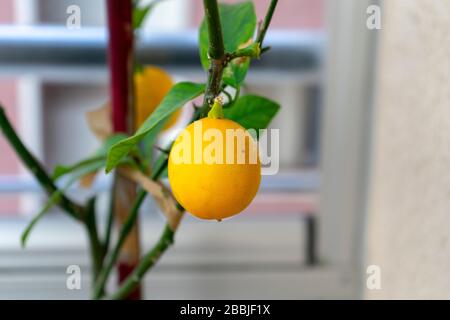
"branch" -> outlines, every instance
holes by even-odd
[[[160,238],[157,243],[151,251],[145,256],[143,258],[139,264],[127,278],[119,289],[111,298],[116,300],[125,298],[129,293],[133,291],[135,287],[139,284],[142,278],[149,269],[158,261],[162,254],[166,251],[168,247],[173,244],[174,236],[174,232],[167,223]]]
[[[225,52],[222,32],[218,7],[217,0],[203,0],[204,6],[204,11],[206,19],[207,26],[209,39],[209,48],[208,52],[210,59],[215,60],[221,60]]]
[[[210,44],[208,53],[210,61],[210,66],[208,70],[208,78],[201,115],[205,116],[210,107],[213,103],[214,98],[219,95],[221,89],[221,85],[223,70],[233,59],[241,57],[259,58],[262,52],[266,52],[269,48],[262,48],[263,42],[277,4],[279,0],[272,0],[270,4],[262,26],[258,34],[255,42],[246,47],[230,53],[225,53],[219,13],[216,0],[204,0],[205,14]]]
[[[172,230],[175,232],[182,218],[182,209],[180,210],[176,200],[170,191],[163,183],[153,180],[140,171],[125,166],[119,168],[119,172],[124,176],[140,185],[146,191],[153,196],[154,199],[166,217],[168,223]]]
[[[204,9],[209,38],[209,48],[208,53],[210,61],[210,65],[208,71],[208,76],[202,109],[202,116],[206,115],[210,105],[212,104],[215,97],[220,94],[222,77],[226,57],[225,55],[223,38],[218,7],[217,0],[204,0]]]
[[[226,54],[226,62],[227,64],[232,60],[236,58],[242,57],[259,58],[261,54],[261,48],[259,42],[255,42],[250,45],[244,48],[236,50],[235,52],[229,53]]]
[[[95,203],[96,197],[92,197],[88,202],[86,209],[86,217],[85,224],[88,235],[92,265],[93,279],[97,279],[98,276],[102,268],[105,254],[105,249],[99,239],[97,230],[95,210]]]
[[[154,198],[167,218],[166,230],[161,238],[155,246],[139,263],[133,272],[128,276],[119,290],[113,297],[120,299],[124,298],[138,286],[142,277],[164,252],[169,247],[168,238],[172,244],[174,235],[183,215],[183,209],[178,207],[176,202],[166,187],[160,183],[153,181],[158,179],[161,174],[156,174],[150,179],[138,171],[130,170],[126,168],[120,168],[120,172],[132,180],[140,183],[144,189],[140,192],[131,212],[120,233],[119,239],[113,252],[108,260],[107,266],[102,273],[95,291],[95,298],[100,298],[103,294],[105,285],[110,272],[122,245],[136,219],[138,210],[147,193],[150,193]]]
[[[112,231],[114,222],[114,205],[115,200],[112,194],[112,192],[110,195],[108,213],[106,224],[105,233],[103,244],[104,247],[106,252],[108,252],[110,246],[111,238]],[[117,180],[115,176],[113,182],[112,190],[115,190],[116,186],[115,185]]]
[[[119,238],[111,254],[109,255],[105,266],[101,272],[96,283],[93,297],[97,299],[101,298],[104,294],[106,283],[113,267],[117,260],[121,249],[137,218],[140,207],[148,192],[152,195],[166,216],[168,222],[167,224],[173,232],[175,232],[182,217],[182,210],[178,209],[175,199],[170,195],[170,191],[163,185],[146,176],[139,171],[124,167],[118,169],[120,174],[135,182],[140,184],[143,188],[139,193],[127,218],[123,224],[119,234]],[[161,171],[153,177],[158,180]]]
[[[112,252],[108,256],[107,261],[105,267],[101,271],[97,280],[95,287],[93,297],[98,300],[104,293],[104,289],[108,278],[110,273],[116,262],[123,245],[128,235],[133,227],[135,222],[141,205],[147,194],[145,190],[141,190],[135,200],[133,206],[127,219],[123,224],[116,244]]]
[[[264,20],[262,28],[260,30],[259,34],[258,34],[256,42],[260,44],[260,47],[262,47],[264,39],[274,13],[278,0],[271,0],[269,7]]]
[[[272,0],[270,4],[261,28],[258,33],[256,41],[247,47],[243,48],[231,53],[227,53],[226,56],[227,57],[226,62],[227,63],[236,58],[242,57],[259,58],[261,54],[269,50],[269,47],[263,48],[263,42],[265,38],[266,33],[268,29],[276,7],[279,0]]]
[[[8,119],[4,111],[4,109],[0,104],[0,127],[11,146],[25,165],[35,177],[47,194],[49,196],[58,190],[58,189],[41,164],[30,152],[25,146],[16,133]],[[71,200],[61,191],[61,196],[58,205],[66,212],[77,220],[83,220],[85,217],[85,209]]]

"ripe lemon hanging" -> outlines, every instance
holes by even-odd
[[[147,66],[141,72],[137,72],[134,77],[135,83],[134,87],[135,91],[136,108],[135,113],[135,124],[137,128],[141,126],[143,122],[147,119],[160,103],[164,97],[169,91],[173,85],[173,81],[168,73],[161,69],[153,66]],[[180,110],[171,116],[171,117],[165,124],[164,129],[167,129],[173,126],[176,122],[180,114]]]
[[[191,214],[202,219],[214,219],[219,220],[238,214],[248,206],[255,196],[259,188],[261,176],[261,170],[257,147],[256,143],[248,132],[236,122],[221,118],[221,107],[216,100],[213,108],[208,117],[197,121],[187,126],[174,142],[169,156],[168,175],[173,194],[178,202]],[[217,108],[219,117],[217,118]]]

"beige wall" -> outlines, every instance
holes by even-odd
[[[380,57],[377,82],[378,92],[375,113],[375,127],[373,151],[373,170],[369,211],[368,230],[369,235],[367,265],[374,264],[381,266],[382,290],[366,290],[366,298],[450,298],[450,78],[450,0],[384,0],[383,27],[380,42]]]

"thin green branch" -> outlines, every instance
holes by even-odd
[[[260,44],[260,47],[262,47],[265,36],[270,24],[272,18],[276,7],[278,2],[278,0],[271,0],[271,1],[262,26],[257,37],[256,42]]]
[[[4,111],[4,107],[0,105],[0,127],[11,146],[22,161],[34,176],[45,191],[49,197],[55,192],[59,190],[58,189],[39,161],[33,156],[25,146],[16,133],[8,119]],[[77,204],[71,200],[62,192],[60,198],[57,204],[67,213],[76,219],[83,220],[85,215],[84,207]]]
[[[99,238],[97,230],[95,208],[95,203],[96,197],[92,197],[88,202],[86,209],[86,217],[85,224],[88,235],[91,256],[92,270],[94,282],[97,278],[99,274],[102,269],[105,252],[104,248]]]
[[[265,36],[270,24],[276,7],[279,0],[272,0],[270,4],[260,30],[259,31],[255,42],[244,48],[226,54],[226,63],[227,63],[236,58],[242,57],[259,58],[261,54],[269,50],[271,47],[263,47],[263,43]]]
[[[121,249],[128,235],[132,229],[136,221],[138,215],[139,209],[143,202],[147,194],[146,190],[141,190],[137,196],[135,200],[132,208],[125,222],[124,222],[120,231],[118,240],[112,252],[108,255],[107,260],[105,266],[101,271],[96,283],[93,296],[95,299],[99,299],[104,294],[104,290],[106,283],[111,271],[115,264],[119,255]]]
[[[114,220],[114,210],[115,200],[111,193],[110,195],[108,213],[106,224],[105,234],[104,241],[104,245],[103,243],[106,253],[109,249],[109,248],[111,240],[112,231]],[[116,186],[116,179],[114,178],[112,189],[113,190],[115,190]]]
[[[256,42],[244,48],[236,50],[236,51],[231,53],[227,53],[226,56],[227,57],[226,62],[227,64],[232,60],[236,58],[243,57],[255,58],[259,58],[261,54],[260,43]]]
[[[126,279],[122,285],[117,292],[113,294],[111,298],[117,300],[122,299],[128,295],[138,285],[145,274],[150,268],[154,266],[161,256],[173,243],[174,237],[174,233],[167,223],[160,238],[157,243],[149,253],[143,257],[138,265],[130,275]]]
[[[229,92],[224,89],[223,88],[222,93],[226,95],[228,100],[227,103],[228,104],[233,102],[233,98]]]

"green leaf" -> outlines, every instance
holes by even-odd
[[[125,156],[148,134],[161,122],[188,102],[203,93],[206,85],[188,82],[181,82],[176,84],[175,84],[156,109],[146,120],[136,132],[134,135],[115,144],[109,150],[107,158],[106,172],[110,172],[114,167],[118,165],[121,159]]]
[[[115,144],[122,140],[127,138],[129,136],[123,133],[118,133],[108,137],[104,140],[102,144],[96,152],[96,155],[103,156],[107,156],[109,149]]]
[[[159,177],[159,179],[164,179],[168,177],[168,166],[165,166],[161,173]]]
[[[235,88],[239,87],[245,79],[250,63],[250,58],[246,57],[238,58],[231,61],[228,65],[224,70],[223,75],[223,79],[224,83],[231,86]]]
[[[133,25],[133,29],[136,29],[140,28],[146,17],[152,7],[151,5],[148,5],[142,8],[134,8],[133,11],[132,21]]]
[[[164,127],[166,123],[169,119],[171,117],[167,117],[164,119],[156,125],[154,129],[142,139],[141,144],[141,148],[144,159],[145,165],[148,166],[152,161],[153,153],[153,149],[158,135]]]
[[[133,9],[132,19],[133,29],[135,30],[141,27],[145,19],[152,10],[158,1],[154,1],[140,8],[137,4]]]
[[[134,61],[134,66],[133,70],[134,74],[141,74],[143,72],[144,66],[140,63],[136,61]]]
[[[68,166],[59,165],[55,167],[52,177],[53,180],[57,180],[63,176],[73,172],[76,172],[82,170],[84,171],[89,170],[89,172],[95,171],[99,169],[104,166],[105,162],[105,156],[94,156],[96,157],[89,158],[81,161],[72,165]]]
[[[146,18],[152,11],[158,3],[159,3],[165,0],[153,0],[153,1],[141,7],[139,5],[139,1],[136,1],[133,5],[133,14],[132,19],[133,29],[135,30],[141,27]]]
[[[82,160],[72,165],[67,166],[61,165],[56,166],[51,179],[56,180],[68,174],[75,173],[82,176],[82,175],[97,171],[106,166],[106,158],[108,151],[112,145],[128,137],[126,135],[121,133],[110,136],[106,139],[92,157]]]
[[[164,178],[163,176],[164,172],[167,167],[167,165],[168,155],[164,154],[165,153],[160,153],[158,158],[156,160],[152,166],[152,179],[160,178]],[[159,176],[157,177],[156,175],[158,172]]]
[[[267,128],[270,122],[279,110],[280,106],[278,103],[264,97],[253,95],[244,95],[239,98],[232,107],[224,110],[225,118],[233,120],[237,122],[245,128],[258,130]]]
[[[64,186],[53,193],[49,198],[47,202],[44,206],[39,212],[29,223],[23,232],[21,236],[21,247],[25,247],[29,235],[36,224],[51,208],[59,202],[64,191],[68,189],[78,178],[78,176],[69,180]]]

